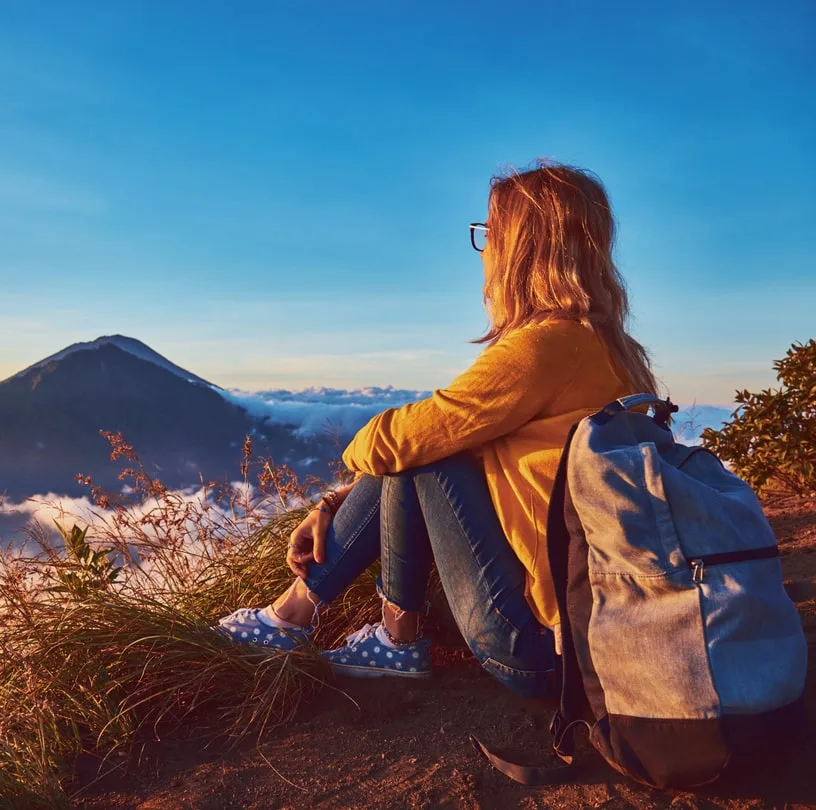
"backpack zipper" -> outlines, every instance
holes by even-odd
[[[758,548],[711,554],[694,558],[689,561],[689,565],[692,570],[692,581],[696,583],[702,583],[705,567],[724,564],[767,559],[778,557],[780,553],[777,545]]]

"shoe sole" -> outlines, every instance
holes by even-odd
[[[345,675],[349,677],[366,678],[374,678],[394,676],[399,677],[417,679],[426,679],[432,677],[432,672],[428,671],[420,672],[409,672],[397,670],[375,668],[371,667],[354,666],[338,664],[331,664],[332,671],[339,675]]]

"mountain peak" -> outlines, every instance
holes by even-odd
[[[14,380],[78,352],[88,352],[97,350],[105,346],[111,345],[123,351],[144,361],[150,362],[192,383],[214,388],[219,387],[176,365],[138,339],[118,334],[114,335],[101,336],[91,341],[74,343],[58,352],[39,361],[24,369],[11,377],[7,381]]]
[[[232,481],[239,472],[245,436],[252,434],[255,454],[296,464],[298,460],[317,459],[308,463],[309,474],[329,474],[328,462],[337,451],[331,442],[319,438],[306,440],[289,426],[258,420],[241,401],[233,401],[220,390],[163,357],[141,341],[117,333],[74,344],[34,364],[0,385],[0,489],[12,498],[27,498],[39,493],[82,494],[85,490],[76,480],[77,473],[91,477],[95,485],[116,492],[121,488],[121,466],[111,463],[111,450],[99,431],[120,433],[136,450],[147,474],[160,476],[162,483],[171,489],[201,486],[202,481]]]

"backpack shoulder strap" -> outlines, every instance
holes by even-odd
[[[576,720],[560,729],[556,727],[561,716],[560,712],[556,712],[550,725],[550,730],[554,735],[553,749],[563,762],[550,766],[526,766],[504,759],[489,749],[473,735],[470,736],[470,741],[476,751],[483,755],[493,767],[515,781],[528,786],[533,786],[562,783],[570,779],[575,769],[573,753],[573,728],[577,725],[582,725],[591,730],[591,726],[585,720]]]

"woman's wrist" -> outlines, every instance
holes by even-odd
[[[348,495],[354,487],[356,482],[327,492],[326,491],[318,503],[328,509],[331,513],[333,518]]]
[[[321,503],[326,505],[331,512],[333,518],[337,512],[345,497],[340,496],[337,491],[331,490],[323,494],[320,504]]]

